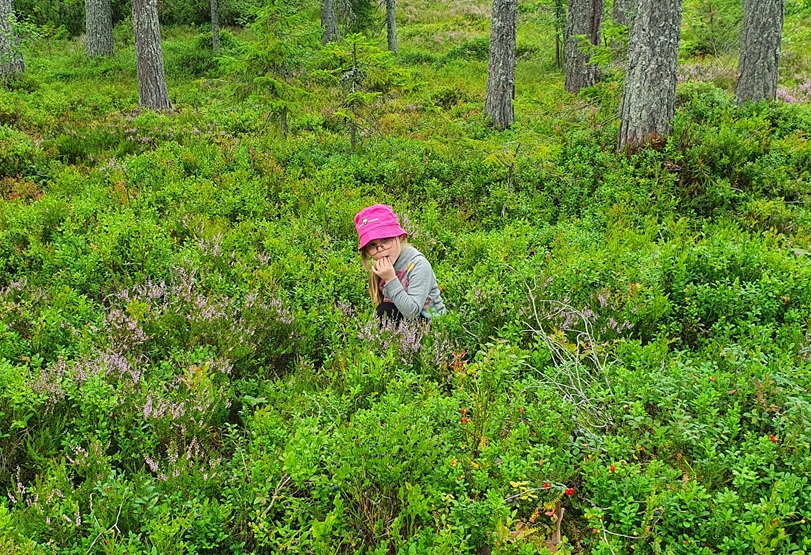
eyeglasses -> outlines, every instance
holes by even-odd
[[[386,238],[374,243],[367,244],[364,249],[367,255],[373,255],[383,250],[388,249],[392,245],[394,238]]]

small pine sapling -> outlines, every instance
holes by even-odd
[[[319,28],[311,24],[305,9],[296,2],[287,3],[277,0],[270,3],[261,10],[252,28],[256,38],[242,47],[237,55],[220,58],[223,69],[237,77],[236,94],[242,98],[255,97],[268,107],[268,119],[274,118],[279,124],[283,137],[287,137],[289,130],[289,116],[309,93],[299,86],[296,77],[304,70],[306,53],[318,47]]]
[[[409,80],[409,75],[405,70],[395,65],[392,53],[382,49],[365,36],[358,34],[348,35],[344,41],[329,43],[325,48],[330,59],[327,73],[338,80],[344,93],[341,108],[334,113],[339,117],[343,117],[348,124],[352,149],[356,147],[358,139],[358,131],[374,125],[373,109],[385,94],[401,90]]]

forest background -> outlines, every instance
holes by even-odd
[[[398,5],[399,53],[387,53],[383,12],[357,2],[354,18],[341,21],[342,40],[323,47],[316,2],[221,1],[221,56],[213,55],[207,2],[167,0],[159,4],[171,111],[159,113],[139,108],[132,24],[126,2],[113,3],[115,55],[90,59],[84,54],[82,2],[15,2],[26,72],[0,91],[0,552],[37,554],[374,553],[807,553],[811,547],[811,329],[811,143],[811,3],[788,0],[777,101],[735,106],[734,90],[742,8],[732,0],[685,1],[676,110],[672,134],[646,148],[617,153],[625,32],[605,19],[601,80],[576,95],[566,93],[557,60],[554,1],[520,2],[514,125],[497,133],[483,114],[490,17],[488,2],[403,0]],[[351,219],[373,201],[393,204],[415,244],[433,264],[451,313],[430,326],[377,329]]]

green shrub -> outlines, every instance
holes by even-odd
[[[489,54],[489,39],[482,37],[463,42],[463,43],[450,49],[443,57],[443,61],[463,60],[478,61],[487,61]]]
[[[9,129],[21,119],[22,106],[22,102],[13,95],[5,95],[0,96],[0,124],[4,129],[7,125]]]
[[[183,44],[183,50],[179,52],[171,52],[167,46],[167,70],[174,74],[182,74],[197,78],[202,77],[213,77],[217,76],[218,63],[217,58],[213,52],[213,40],[211,32],[199,35],[195,41],[187,45]],[[237,43],[233,34],[224,29],[220,31],[220,46],[223,53],[235,50]]]
[[[437,56],[423,52],[407,52],[401,54],[398,59],[404,65],[431,64],[437,62]]]
[[[736,106],[732,94],[708,83],[681,84],[674,133],[661,145],[629,155],[615,153],[621,78],[613,74],[572,101],[540,41],[518,63],[517,124],[504,134],[491,130],[481,112],[488,13],[479,6],[407,7],[399,23],[417,53],[405,73],[374,39],[355,37],[365,80],[349,76],[362,95],[338,87],[339,76],[357,69],[350,44],[319,47],[316,5],[306,1],[295,14],[271,9],[255,20],[257,36],[239,74],[219,76],[210,56],[207,31],[185,25],[164,27],[167,65],[176,108],[165,115],[137,109],[131,24],[117,25],[118,53],[112,59],[86,60],[79,43],[49,37],[59,26],[34,24],[26,52],[32,89],[9,89],[0,99],[0,479],[0,550],[18,553],[399,553],[527,555],[544,551],[563,508],[561,553],[799,553],[810,550],[809,493],[811,306],[808,108],[776,102]],[[428,324],[380,327],[373,314],[352,221],[358,210],[377,201],[393,204],[409,237],[432,264],[450,312]],[[301,88],[285,139],[268,122],[288,100],[266,88],[280,80]],[[522,6],[526,36],[552,37],[552,13],[539,3]],[[175,20],[208,17],[197,1],[161,6]],[[358,125],[355,149],[344,136],[347,116]],[[246,90],[271,69],[262,92]],[[248,14],[250,2],[222,7]],[[271,36],[289,49],[277,50],[261,38]]]
[[[804,108],[774,108],[767,104],[749,105],[739,110],[732,109],[728,96],[720,93],[712,86],[701,85],[689,86],[682,87],[684,113],[676,118],[674,133],[668,148],[672,163],[677,167],[688,206],[701,215],[728,213],[738,207],[743,195],[755,195],[794,201],[803,195],[802,177],[809,168],[808,146],[803,131],[808,114]],[[693,120],[697,118],[708,123],[700,126]]]
[[[30,175],[30,171],[33,164],[36,151],[31,139],[25,134],[5,125],[0,125],[0,180],[4,177],[17,177],[24,174]]]

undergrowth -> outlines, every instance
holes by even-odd
[[[228,71],[260,60],[262,43],[252,31],[236,28],[222,37],[227,63],[205,53],[211,39],[195,27],[177,26],[164,39],[173,112],[161,115],[138,109],[132,44],[121,44],[112,59],[85,61],[79,41],[45,35],[29,42],[25,83],[0,91],[0,491],[0,550],[11,553],[544,553],[549,539],[562,536],[559,553],[806,553],[811,545],[811,420],[811,215],[811,108],[804,102],[736,106],[727,80],[698,58],[685,59],[673,134],[658,148],[621,156],[615,152],[622,78],[615,72],[576,97],[564,93],[554,57],[553,20],[544,2],[522,8],[515,126],[503,133],[492,132],[482,112],[489,11],[482,2],[411,3],[402,6],[401,54],[389,59],[372,40],[364,44],[364,104],[352,105],[340,77],[348,70],[342,46],[310,51],[272,77],[306,93],[278,99],[270,91],[247,91],[245,75]],[[366,290],[351,218],[374,201],[393,204],[414,243],[433,264],[450,312],[427,327],[378,328]],[[797,40],[785,43],[792,72],[781,81],[798,95],[808,54]],[[690,49],[727,46],[694,19]],[[788,13],[787,36],[796,36],[808,9],[794,6]],[[707,3],[693,2],[685,17],[696,18]],[[287,134],[279,126],[280,105],[289,116]]]

